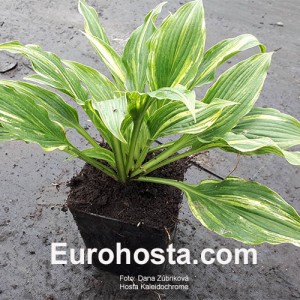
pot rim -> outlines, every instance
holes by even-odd
[[[156,227],[142,223],[138,226],[137,225],[137,224],[130,223],[130,222],[119,219],[114,218],[99,214],[88,212],[79,209],[73,208],[72,208],[67,205],[67,206],[71,213],[76,212],[86,215],[90,215],[95,217],[104,219],[121,223],[132,226],[137,227],[146,228],[144,227],[149,228],[158,232],[165,231],[171,231],[175,230],[176,226],[177,226],[178,222],[174,222],[174,225],[170,228],[165,227],[163,228]]]

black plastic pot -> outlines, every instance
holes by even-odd
[[[137,275],[152,276],[163,273],[165,269],[166,263],[157,265],[152,263],[150,260],[145,264],[141,265],[136,263],[133,258],[133,253],[140,248],[144,248],[150,253],[152,249],[157,248],[163,249],[166,254],[166,249],[174,237],[176,225],[170,229],[159,229],[145,226],[144,224],[134,225],[115,219],[110,218],[103,216],[76,210],[70,207],[70,210],[76,222],[82,237],[87,248],[95,248],[99,251],[104,248],[111,249],[114,254],[114,260],[109,264],[100,264],[98,257],[98,253],[94,253],[92,262],[94,266],[102,270],[121,275]],[[131,254],[130,260],[131,264],[126,264],[125,255],[121,255],[121,264],[116,264],[116,244],[121,242],[121,247],[129,249]]]

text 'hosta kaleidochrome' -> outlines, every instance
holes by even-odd
[[[24,45],[16,41],[1,44],[0,49],[23,55],[30,60],[35,73],[26,79],[57,90],[71,97],[86,113],[110,148],[104,149],[80,124],[77,111],[65,102],[61,96],[40,86],[28,82],[0,80],[0,139],[4,141],[20,140],[37,143],[46,151],[59,149],[83,160],[99,169],[116,180],[125,183],[132,180],[171,185],[184,191],[193,214],[207,228],[225,237],[230,237],[248,244],[259,244],[265,242],[273,244],[290,243],[300,246],[300,218],[296,211],[277,194],[266,187],[252,181],[231,177],[221,180],[204,180],[197,185],[193,185],[168,179],[145,176],[154,170],[179,159],[209,149],[218,148],[243,155],[252,155],[272,153],[283,157],[291,164],[300,165],[300,152],[288,150],[289,148],[300,144],[300,122],[293,118],[274,109],[254,107],[264,83],[273,53],[266,53],[266,49],[254,36],[247,34],[222,41],[204,52],[206,32],[202,1],[196,0],[183,5],[175,14],[171,14],[156,28],[155,21],[164,4],[160,4],[145,17],[144,23],[132,33],[121,56],[114,50],[99,21],[96,11],[81,0],[78,8],[84,19],[85,35],[111,74],[113,81],[94,68],[72,61],[66,61],[36,45]],[[259,53],[233,66],[220,76],[208,89],[203,99],[197,99],[193,89],[214,82],[216,68],[237,53],[258,46]],[[90,147],[81,151],[70,142],[66,135],[66,128],[73,128],[90,143]],[[176,134],[179,139],[154,147],[155,139]],[[146,155],[158,149],[162,151],[153,159],[145,162]]]

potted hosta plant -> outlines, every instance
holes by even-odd
[[[0,139],[4,141],[21,140],[32,143],[38,143],[45,151],[60,150],[87,163],[81,172],[70,181],[71,190],[68,204],[88,248],[114,247],[117,242],[133,251],[141,247],[150,250],[156,247],[165,249],[172,239],[176,224],[181,193],[185,194],[191,211],[203,226],[223,236],[254,245],[267,242],[271,244],[288,243],[300,246],[300,218],[296,211],[275,192],[256,182],[230,176],[222,180],[205,180],[196,185],[183,182],[183,172],[187,163],[184,159],[207,150],[217,148],[242,155],[254,155],[272,153],[283,157],[291,164],[300,165],[300,152],[288,150],[300,143],[300,121],[275,109],[255,107],[270,65],[272,53],[267,53],[265,48],[254,36],[247,34],[224,40],[204,52],[206,32],[202,2],[198,0],[185,4],[175,13],[170,15],[156,28],[155,22],[164,2],[147,14],[143,24],[131,34],[121,55],[114,50],[98,19],[96,11],[83,0],[79,0],[79,10],[84,18],[85,35],[111,74],[110,79],[94,68],[72,61],[64,60],[36,45],[24,45],[17,41],[2,43],[0,49],[23,55],[31,61],[35,74],[25,78],[40,85],[20,81],[0,80]],[[65,102],[61,96],[42,86],[57,90],[72,99],[86,114],[105,141],[98,143],[99,137],[91,135],[79,122],[77,110]],[[231,67],[213,83],[217,67],[239,52],[257,46],[259,53]],[[155,264],[137,265],[120,265],[101,266],[117,273],[144,274],[159,272]],[[67,136],[68,127],[74,130],[90,144],[84,149],[71,143]],[[202,88],[211,83],[203,99],[197,99],[194,88]],[[164,137],[172,137],[166,143],[164,138],[159,145],[155,142]],[[94,264],[99,266],[99,262],[94,258]]]

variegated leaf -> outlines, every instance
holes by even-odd
[[[126,96],[128,101],[128,111],[131,118],[126,120],[126,127],[128,127],[129,123],[130,122],[136,122],[139,118],[143,118],[146,122],[147,117],[146,112],[150,104],[157,99],[151,99],[147,93],[142,93],[134,91],[135,92],[126,92]]]
[[[108,129],[107,127],[101,119],[99,114],[97,110],[93,107],[91,98],[90,100],[86,101],[84,106],[83,107],[84,110],[90,119],[90,120],[92,123],[96,128],[100,134],[103,139],[111,146],[112,146],[112,140],[114,136],[113,135]]]
[[[113,98],[117,89],[113,83],[105,76],[95,69],[91,67],[72,61],[64,60],[63,63],[71,69],[76,75],[84,84],[87,88],[92,98],[97,101],[107,100]]]
[[[18,92],[12,88],[0,85],[0,122],[9,133],[27,142],[32,142],[40,144],[43,149],[47,151],[58,149],[63,150],[67,148],[70,144],[67,139],[64,131],[62,127],[49,119],[47,111],[42,107],[37,105],[31,98],[24,94]]]
[[[39,46],[35,45],[29,45],[23,46],[20,42],[16,41],[12,41],[4,44],[0,44],[0,51],[3,50],[8,51],[12,53],[18,53],[23,55],[29,59],[32,63],[33,68],[37,75],[29,76],[27,78],[42,84],[44,84],[54,88],[67,94],[76,100],[81,106],[87,99],[87,94],[86,90],[82,87],[79,80],[71,70],[66,70],[58,56],[50,52],[46,52],[42,50]]]
[[[196,185],[188,184],[174,180],[150,177],[141,177],[137,180],[141,181],[167,184],[181,189],[185,194],[187,198],[189,206],[194,216],[207,228],[226,238],[233,238],[246,244],[255,245],[263,243],[277,244],[284,243],[291,243],[300,247],[300,217],[296,211],[276,193],[270,189],[256,182],[233,177],[226,178],[225,180],[205,180]]]
[[[188,90],[183,86],[178,84],[173,88],[162,88],[155,91],[149,92],[148,94],[151,98],[155,98],[160,100],[164,100],[179,101],[183,102],[189,110],[195,119],[195,113],[196,95],[194,91],[190,91]]]
[[[150,89],[153,91],[166,87],[173,87],[179,84],[185,85],[193,79],[197,72],[198,67],[202,59],[203,52],[205,41],[205,27],[203,6],[201,0],[196,0],[183,5],[175,14],[167,17],[162,24],[154,33],[148,43],[150,52],[149,54],[147,74]]]
[[[132,33],[128,41],[125,46],[122,58],[128,74],[127,79],[126,85],[130,91],[136,91],[143,92],[145,87],[146,79],[146,74],[149,50],[146,43],[156,29],[154,23],[163,6],[165,2],[160,4],[154,9],[148,13],[144,20],[144,24],[139,27],[134,31]]]
[[[272,53],[266,53],[253,56],[232,67],[220,76],[215,84],[209,89],[202,102],[209,103],[214,99],[218,98],[235,102],[238,105],[226,107],[222,113],[217,122],[207,131],[199,137],[206,140],[216,137],[221,136],[232,129],[244,115],[246,115],[252,108],[259,96],[270,65],[271,57]]]
[[[300,151],[288,151],[281,148],[270,138],[266,137],[256,137],[248,138],[241,134],[235,134],[231,132],[226,134],[221,138],[220,138],[208,143],[200,139],[198,144],[196,143],[193,144],[193,147],[196,151],[197,147],[201,151],[213,148],[220,148],[226,151],[239,153],[243,155],[250,155],[273,154],[278,155],[283,157],[291,164],[296,165],[300,165]]]
[[[127,111],[127,101],[126,96],[121,96],[121,97],[113,99],[100,101],[92,100],[92,105],[98,112],[102,120],[110,132],[112,134],[123,143],[126,143],[126,141],[122,134],[121,129],[122,122],[125,118]]]
[[[263,243],[277,244],[284,243],[291,243],[300,247],[300,217],[295,210],[276,193],[268,188],[258,183],[237,178],[228,178],[223,181],[215,180],[205,180],[196,186],[180,183],[180,187],[186,194],[190,208],[195,217],[207,228],[227,238],[232,238],[247,244],[257,245]]]
[[[119,89],[124,89],[126,80],[126,69],[122,61],[122,59],[116,51],[108,44],[102,40],[86,32],[86,36],[94,48],[101,59],[107,67],[111,73]]]
[[[232,130],[232,132],[245,135],[246,137],[251,139],[259,137],[266,137],[271,139],[282,149],[287,149],[296,145],[300,145],[300,122],[296,119],[286,114],[282,113],[275,109],[267,108],[253,108],[248,114],[244,116]]]
[[[260,43],[257,38],[252,35],[248,34],[244,34],[237,37],[224,40],[215,45],[205,52],[203,59],[199,67],[198,72],[195,78],[189,85],[189,89],[190,89],[196,86],[200,87],[205,84],[212,82],[214,80],[216,68],[223,63],[233,56],[240,52],[254,47],[259,46],[262,52],[266,52],[265,46]]]
[[[99,113],[100,117],[106,128],[102,128],[102,132],[105,131],[105,135],[108,136],[113,135],[121,141],[126,142],[122,134],[120,129],[126,113],[127,111],[127,101],[125,96],[120,96],[118,92],[116,87],[109,80],[109,79],[96,70],[92,68],[76,62],[68,61],[63,62],[77,75],[87,88],[91,96],[92,100],[92,105]]]
[[[103,160],[110,164],[113,168],[116,168],[116,165],[114,155],[112,152],[104,148],[88,148],[90,149],[85,149],[79,152],[81,153],[88,157],[93,158],[100,160]],[[74,156],[75,158],[75,155]]]
[[[215,99],[212,103],[206,104],[198,101],[196,102],[195,119],[187,108],[181,102],[172,102],[162,107],[152,115],[148,121],[148,125],[151,138],[154,140],[160,137],[175,134],[197,134],[197,135],[211,127],[218,119],[224,108],[231,105],[235,105],[232,102]]]
[[[99,21],[99,17],[98,14],[95,9],[87,4],[85,0],[80,0],[78,5],[78,9],[80,13],[84,18],[84,28],[86,32],[104,41],[105,43],[109,44],[109,41],[107,35],[106,35],[104,30]]]
[[[141,104],[138,100],[140,98],[144,98],[153,103],[157,100],[160,100],[161,105],[156,106],[157,109],[161,107],[167,103],[171,101],[181,102],[184,103],[194,117],[195,117],[195,111],[196,95],[194,91],[189,91],[183,85],[178,85],[173,88],[162,88],[155,91],[142,93],[137,91],[131,92],[126,92],[127,98],[132,99],[131,103],[134,105],[138,105],[141,106]],[[144,97],[149,96],[148,99]]]
[[[45,108],[49,115],[50,119],[59,123],[65,127],[76,128],[80,127],[77,111],[72,107],[65,102],[60,96],[41,87],[36,85],[23,82],[19,81],[15,81],[1,80],[0,85],[12,87],[21,93],[23,93],[29,97],[37,104]]]
[[[12,134],[7,130],[0,124],[0,141],[10,141],[17,140],[18,138],[18,137]]]
[[[201,151],[213,148],[220,148],[226,151],[239,153],[245,155],[275,154],[283,157],[291,164],[296,165],[300,165],[300,151],[287,151],[288,148],[295,146],[300,145],[300,122],[291,116],[281,113],[277,110],[268,108],[253,108],[246,116],[241,119],[237,126],[232,129],[232,131],[219,138],[217,137],[210,141],[207,141],[200,138],[191,145],[194,152]]]

